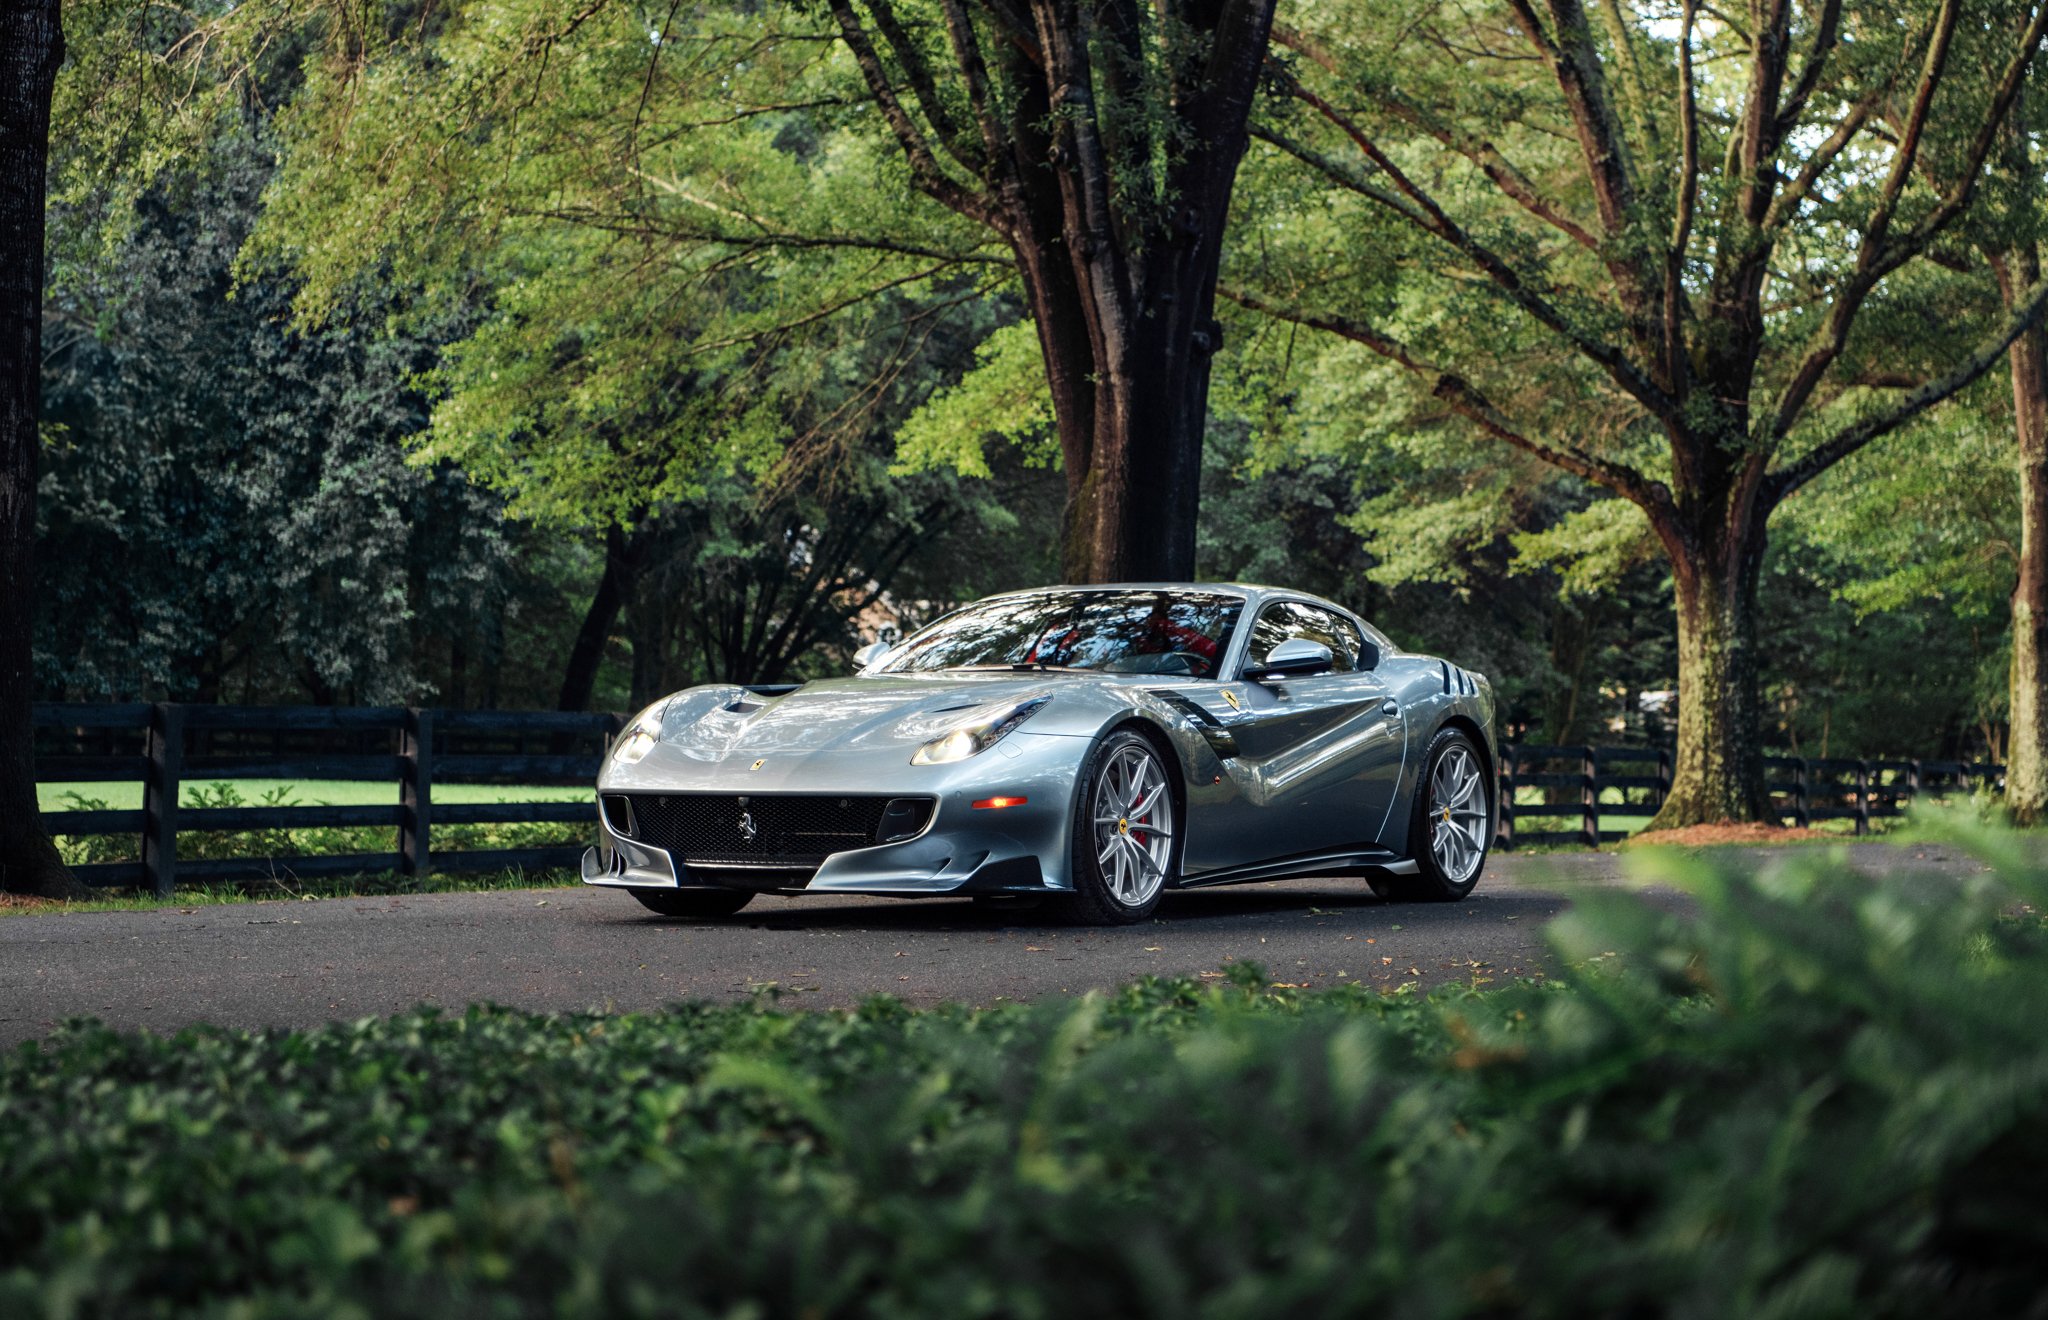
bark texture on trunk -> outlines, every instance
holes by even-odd
[[[1069,489],[1061,560],[1069,581],[1193,578],[1201,460],[1212,356],[1221,342],[1214,307],[1223,234],[1276,1],[1031,0],[998,7],[943,0],[944,46],[901,23],[890,0],[827,0],[840,31],[922,192],[1002,236],[1012,249],[1038,332]],[[945,59],[964,96],[949,101],[934,72]]]
[[[69,872],[41,825],[34,769],[31,718],[34,689],[32,638],[36,587],[35,534],[38,467],[45,189],[51,95],[63,49],[58,0],[12,0],[0,10],[0,356],[0,578],[0,891],[52,897],[80,897],[86,892]]]
[[[2020,490],[2021,538],[2019,570],[2010,605],[2012,640],[2006,804],[2014,823],[2026,826],[2039,825],[2048,814],[2048,689],[2048,554],[2048,333],[2035,325],[2014,341],[2007,352],[2014,400]],[[1992,261],[2006,306],[2040,278],[2039,250],[2030,245]]]
[[[1678,645],[1677,741],[1672,784],[1664,805],[1647,828],[1655,830],[1718,822],[1772,820],[1764,780],[1760,740],[1761,716],[1756,628],[1756,591],[1763,546],[1759,535],[1753,544],[1676,567]]]

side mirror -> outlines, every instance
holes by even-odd
[[[1292,638],[1275,645],[1262,664],[1248,668],[1244,677],[1256,680],[1272,680],[1293,677],[1302,677],[1329,672],[1333,666],[1333,653],[1327,645],[1305,638]]]
[[[887,642],[877,640],[860,648],[852,656],[853,666],[856,672],[863,671],[886,654],[891,648]]]
[[[1381,659],[1380,648],[1371,640],[1362,640],[1356,665],[1360,672],[1367,672],[1376,669]]]

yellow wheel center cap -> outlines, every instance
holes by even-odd
[[[1442,821],[1447,824],[1451,821],[1451,811],[1448,807],[1442,808]]]
[[[1120,818],[1117,826],[1119,833],[1129,833],[1129,825],[1128,818]]]

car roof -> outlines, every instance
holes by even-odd
[[[1152,582],[1135,582],[1058,584],[999,593],[982,599],[997,599],[1071,592],[1126,591],[1180,592],[1234,595],[1250,600],[1271,596],[1293,598],[1316,602],[1350,613],[1334,603],[1307,592],[1258,584],[1227,582]]]
[[[1195,592],[1243,597],[1249,605],[1256,606],[1268,600],[1298,600],[1327,608],[1353,620],[1384,650],[1397,650],[1382,631],[1355,612],[1335,602],[1308,592],[1260,584],[1229,582],[1158,582],[1154,581],[1049,585],[1000,593],[982,599],[989,600],[1068,592],[1113,591]]]

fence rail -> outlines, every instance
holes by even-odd
[[[39,704],[35,709],[38,779],[49,783],[141,782],[142,807],[43,812],[46,829],[64,836],[140,835],[140,861],[88,864],[72,869],[89,886],[141,886],[167,896],[179,880],[195,883],[261,877],[284,871],[306,878],[374,871],[402,873],[575,865],[580,846],[433,851],[435,825],[574,823],[591,818],[587,802],[435,803],[437,782],[590,787],[605,745],[623,726],[622,715],[417,708],[253,707],[161,704]],[[1542,844],[1594,846],[1627,836],[1601,820],[1654,815],[1669,791],[1673,763],[1669,748],[1509,744],[1500,746],[1500,848]],[[1917,796],[1995,784],[2004,767],[1986,762],[1768,758],[1767,785],[1780,820],[1793,825],[1848,818],[1863,835],[1874,819],[1897,816]],[[177,857],[180,833],[330,827],[396,828],[394,852],[203,860]],[[396,801],[387,805],[185,807],[178,803],[183,783],[250,778],[382,780],[394,784]],[[1518,802],[1524,790],[1541,790],[1543,801]]]
[[[1646,818],[1663,806],[1672,779],[1672,754],[1669,748],[1509,744],[1500,746],[1500,816],[1496,839],[1498,847],[1550,844],[1593,846],[1627,837],[1627,830],[1602,827],[1602,816]],[[1803,826],[1822,820],[1852,819],[1856,835],[1868,834],[1872,820],[1899,816],[1914,797],[1996,786],[2005,767],[1991,762],[1765,757],[1767,787],[1780,822]],[[1517,802],[1525,789],[1543,789],[1544,802]],[[1546,827],[1525,828],[1531,819]]]
[[[177,883],[259,878],[285,871],[303,879],[383,870],[421,876],[429,872],[575,865],[581,846],[434,851],[431,844],[434,825],[572,823],[593,818],[587,802],[434,803],[437,782],[589,787],[594,782],[605,745],[623,726],[622,715],[410,708],[254,707],[163,704],[47,704],[34,707],[38,780],[49,783],[141,782],[141,808],[44,811],[42,821],[50,833],[72,837],[139,835],[141,860],[80,865],[73,872],[94,887],[140,886],[168,896]],[[196,832],[353,827],[397,829],[394,852],[201,860],[178,857],[177,836]],[[396,800],[389,805],[190,807],[179,804],[183,784],[252,778],[378,780],[393,783]]]

